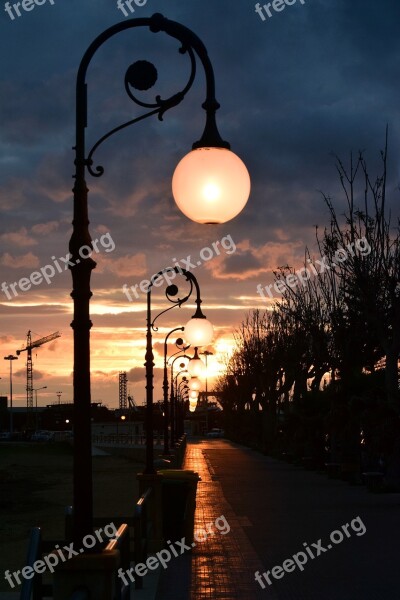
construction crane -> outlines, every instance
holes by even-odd
[[[32,342],[31,330],[28,330],[27,337],[26,347],[16,351],[18,357],[23,351],[27,351],[27,383],[26,387],[27,397],[27,423],[29,428],[32,421],[33,405],[33,373],[32,350],[41,346],[57,338],[61,337],[61,333],[57,332]]]
[[[129,393],[127,398],[129,405],[129,409],[135,411],[137,411],[138,410],[135,402],[133,396],[132,397]]]

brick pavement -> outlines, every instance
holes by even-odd
[[[219,533],[196,545],[192,552],[181,556],[170,563],[169,568],[161,574],[156,600],[277,600],[273,590],[262,590],[254,581],[255,570],[263,571],[263,567],[246,533],[246,529],[250,524],[247,518],[238,516],[224,497],[223,490],[206,455],[207,442],[200,443],[190,442],[187,449],[184,468],[198,472],[201,478],[197,491],[195,519],[195,531],[204,530],[209,523],[214,523],[217,518],[224,515],[230,527],[230,532],[224,535]],[[218,442],[212,442],[212,448],[218,447]],[[224,450],[227,445],[222,442]]]

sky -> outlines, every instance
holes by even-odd
[[[233,347],[233,333],[251,308],[267,309],[272,304],[259,296],[257,286],[273,283],[273,270],[282,265],[300,268],[306,244],[316,257],[315,225],[322,229],[330,222],[321,191],[332,197],[339,214],[345,207],[336,170],[334,154],[348,164],[351,152],[364,151],[372,174],[378,174],[387,124],[389,128],[389,201],[394,215],[399,216],[400,116],[399,103],[400,41],[398,29],[400,6],[397,0],[301,0],[257,14],[253,0],[138,0],[120,10],[114,0],[46,0],[42,5],[28,4],[30,11],[0,8],[0,284],[11,284],[50,264],[56,269],[54,277],[25,291],[0,291],[0,343],[3,357],[25,346],[28,329],[35,340],[59,330],[61,337],[34,352],[34,388],[48,387],[38,393],[40,406],[57,401],[56,392],[62,391],[62,402],[72,402],[72,329],[71,273],[63,267],[71,234],[76,72],[86,48],[103,30],[130,17],[147,17],[158,11],[192,29],[206,45],[216,76],[219,131],[248,167],[253,187],[246,208],[233,220],[217,226],[192,223],[178,210],[172,198],[171,177],[177,164],[204,131],[205,79],[199,64],[194,85],[181,105],[166,113],[162,123],[153,117],[113,135],[98,151],[94,160],[106,168],[102,178],[87,177],[91,237],[97,241],[96,268],[92,275],[91,332],[92,401],[118,406],[118,372],[127,371],[130,391],[139,405],[144,401],[145,294],[126,296],[122,286],[136,286],[176,260],[183,266],[190,256],[201,288],[204,312],[214,325],[215,336],[209,360],[209,388]],[[167,36],[140,27],[119,34],[99,49],[88,71],[88,149],[109,130],[141,114],[144,110],[131,101],[124,90],[124,73],[133,62],[144,59],[155,63],[159,77],[156,86],[141,96],[144,101],[173,94],[183,88],[190,72],[188,57],[179,53],[179,44]],[[161,398],[162,340],[170,329],[183,325],[195,311],[191,302],[160,317],[154,339],[155,361],[155,400]],[[23,406],[26,401],[25,352],[13,363],[14,405]],[[0,361],[0,396],[9,394],[8,362]],[[153,315],[168,307],[161,287],[153,293]],[[219,240],[221,250],[206,261],[198,259]]]

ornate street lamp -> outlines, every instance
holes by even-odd
[[[155,324],[158,318],[176,307],[180,307],[189,300],[193,291],[196,290],[196,312],[191,321],[196,321],[192,329],[195,336],[197,332],[201,332],[204,325],[207,331],[211,325],[202,312],[201,307],[200,287],[196,278],[191,272],[179,267],[164,269],[152,277],[147,290],[147,306],[146,349],[145,361],[146,373],[146,465],[144,474],[155,474],[154,463],[153,426],[153,399],[154,357],[152,343],[152,332],[158,330]],[[165,293],[166,298],[172,305],[152,318],[151,313],[151,299],[152,287],[168,272],[174,272],[183,276],[190,285],[188,293],[183,297],[179,297],[179,288],[174,284],[167,286]],[[185,340],[186,338],[186,325],[185,327]],[[203,334],[198,333],[197,337]]]
[[[199,392],[201,388],[201,384],[200,380],[196,377],[191,377],[190,381],[189,382],[189,388],[192,392],[193,391]]]
[[[104,172],[103,166],[94,166],[94,153],[102,143],[115,133],[146,118],[156,115],[161,121],[165,112],[181,103],[192,86],[195,79],[197,59],[202,64],[206,79],[206,99],[203,106],[206,112],[206,126],[200,141],[194,144],[192,152],[178,165],[173,178],[173,191],[176,202],[188,217],[202,223],[221,223],[234,217],[245,206],[250,190],[250,182],[247,170],[238,158],[229,149],[229,144],[222,140],[216,125],[216,111],[220,107],[215,97],[215,81],[213,69],[204,44],[191,30],[158,14],[148,18],[128,19],[109,28],[96,38],[84,54],[78,70],[76,93],[76,142],[73,231],[69,247],[71,256],[69,264],[72,273],[74,312],[72,325],[74,336],[74,469],[73,477],[74,539],[78,542],[93,530],[93,508],[91,438],[90,330],[92,326],[89,305],[92,294],[90,287],[91,272],[97,265],[90,255],[81,256],[80,249],[93,246],[89,231],[88,190],[85,179],[86,172],[95,177],[100,177]],[[125,90],[133,102],[149,111],[123,124],[104,134],[87,154],[85,136],[87,124],[87,88],[86,77],[89,66],[98,49],[116,34],[136,27],[146,27],[153,33],[163,32],[180,42],[179,52],[189,57],[191,71],[186,87],[164,100],[158,95],[153,103],[144,102],[135,97],[134,90],[147,90],[153,87],[157,80],[157,72],[153,64],[143,60],[135,62],[127,69],[125,77]]]
[[[197,400],[191,400],[189,397],[189,408],[193,413],[196,410],[197,406]]]
[[[178,384],[177,399],[177,408],[176,412],[177,418],[177,424],[176,426],[178,439],[184,432],[184,409],[185,403],[188,399],[188,392],[189,390],[187,377],[183,377],[182,381]]]
[[[170,376],[171,385],[170,396],[170,405],[171,437],[171,447],[174,447],[176,440],[176,428],[175,401],[174,380],[175,382],[174,373],[174,365],[175,361],[181,359],[185,359],[190,360],[190,355],[182,354],[177,356],[171,361]],[[181,369],[185,367],[185,363],[181,362],[179,365]]]
[[[163,456],[169,456],[169,426],[170,414],[168,398],[168,359],[167,355],[168,349],[168,339],[174,332],[179,331],[184,331],[184,327],[177,327],[168,332],[165,338],[164,343],[164,352],[163,375],[163,394],[164,416],[164,447]],[[183,342],[182,338],[178,338],[175,343],[177,347],[182,346]],[[181,352],[182,348],[178,351]]]
[[[195,352],[194,356],[190,359],[188,366],[188,371],[192,377],[200,377],[204,374],[205,366],[203,362],[199,357],[198,353],[198,349],[199,348],[195,347]]]

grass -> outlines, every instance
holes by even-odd
[[[22,568],[25,564],[30,527],[41,526],[43,539],[64,539],[64,508],[72,503],[72,447],[66,443],[46,443],[42,444],[24,443],[0,443],[0,550],[1,564],[0,591],[10,591],[10,587],[4,579],[3,573],[7,568],[12,572]],[[110,516],[132,516],[133,506],[138,497],[138,485],[136,479],[136,473],[142,470],[142,466],[126,458],[114,456],[93,456],[94,511],[95,517]]]

